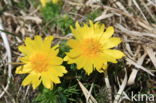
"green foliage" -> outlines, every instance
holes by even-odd
[[[73,20],[66,14],[62,15],[56,22],[57,26],[61,29],[63,35],[65,35],[65,34],[70,32],[70,31],[69,27],[74,24]]]
[[[61,11],[61,6],[56,4],[48,3],[47,3],[46,7],[42,8],[41,10],[41,14],[45,23],[45,25],[49,26],[47,27],[55,28],[55,27],[60,30],[63,35],[67,34],[67,32],[68,34],[70,30],[69,27],[71,25],[73,25],[73,21],[69,15],[67,14],[62,14]]]
[[[53,90],[49,90],[44,88],[42,92],[34,99],[33,103],[67,103],[72,102],[77,100],[74,99],[70,97],[74,94],[78,94],[78,90],[76,89],[77,85],[73,85],[75,86],[70,86],[70,87],[66,89],[61,87],[55,88]]]
[[[97,90],[95,94],[96,99],[98,102],[99,103],[109,103],[108,97],[108,93],[106,88],[100,86],[100,87],[96,89],[100,91],[97,92]]]
[[[36,102],[39,103],[58,103],[56,102],[57,98],[58,95],[56,95],[56,91],[52,90],[54,91],[49,91],[49,90],[44,88],[42,93],[37,96],[34,101],[36,103]]]
[[[58,5],[53,4],[50,2],[51,3],[47,3],[47,5],[41,9],[41,13],[43,17],[43,20],[47,22],[52,21],[52,20],[55,21],[57,16],[59,16],[61,11],[61,7]]]
[[[28,0],[21,0],[18,2],[13,2],[13,6],[21,9],[26,11],[29,6],[30,6]]]
[[[103,12],[100,10],[96,10],[86,15],[87,19],[90,20],[95,20],[96,17],[101,16],[99,15]]]
[[[64,58],[66,54],[65,53],[69,51],[70,47],[69,49],[69,46],[66,45],[66,41],[62,41],[59,46],[59,50],[60,48],[59,52],[60,50],[59,56],[63,58],[63,56]]]
[[[28,3],[32,3],[30,4],[35,7],[35,8],[39,6],[37,5],[40,5],[40,0],[26,0],[30,2]]]

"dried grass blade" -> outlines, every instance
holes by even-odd
[[[131,73],[128,81],[128,85],[131,85],[135,83],[135,79],[137,74],[139,70],[135,68],[134,67]],[[139,65],[142,65],[143,62],[147,54],[148,53],[144,53],[144,55],[139,58],[137,62]]]
[[[0,31],[0,36],[2,37],[5,49],[6,49],[7,57],[7,59],[8,57],[7,62],[11,63],[12,62],[11,58],[12,59],[11,51],[9,43],[7,37],[5,33]],[[9,87],[10,82],[12,74],[12,65],[10,64],[8,64],[8,74],[7,83],[6,87],[5,87],[3,92],[1,92],[0,97],[1,99]],[[1,19],[0,20],[0,30],[4,30]]]
[[[83,91],[83,95],[84,93],[86,100],[87,98],[87,97],[89,93],[89,92],[79,80],[77,80],[79,85],[80,86],[82,91]],[[96,99],[91,95],[90,94],[90,99],[93,103],[97,103]]]
[[[119,91],[118,91],[114,101],[114,103],[118,103],[119,99],[120,99],[125,88],[127,83],[127,72],[125,67],[125,74],[124,79],[120,87]]]
[[[144,47],[148,54],[156,70],[156,57],[154,52],[152,48],[146,47],[144,45]]]
[[[134,65],[136,68],[141,69],[146,72],[152,76],[155,76],[151,71],[142,66],[137,63],[136,63],[132,60],[128,58],[126,58],[126,61],[130,64]]]

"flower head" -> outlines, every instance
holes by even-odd
[[[57,3],[61,0],[52,0],[53,5],[54,4],[59,4]]]
[[[34,89],[39,86],[40,83],[42,82],[45,87],[50,89],[51,88],[53,87],[53,84],[57,84],[61,82],[60,81],[59,77],[62,77],[64,73],[68,73],[67,72],[64,66],[61,66],[62,62],[63,62],[62,58],[61,58],[57,56],[58,52],[58,50],[56,50],[56,46],[55,46],[51,48],[51,42],[53,39],[53,37],[51,36],[47,36],[43,41],[42,38],[39,36],[35,36],[33,40],[27,37],[25,41],[25,45],[22,45],[17,48],[25,55],[19,59],[25,64],[16,68],[16,73],[19,74],[23,74],[28,73],[29,75],[23,80],[22,85],[25,86],[31,84],[33,84],[32,85]]]
[[[50,0],[40,0],[42,6],[45,7],[46,5]],[[52,0],[50,1],[54,4],[57,4],[61,1],[59,0]]]
[[[42,6],[45,7],[47,2],[47,0],[40,0]]]
[[[85,24],[82,26],[81,27],[77,21],[76,26],[76,28],[71,27],[72,33],[74,37],[75,38],[70,40],[66,43],[71,47],[71,50],[65,55],[67,55],[64,59],[70,64],[75,63],[77,64],[77,68],[79,69],[83,68],[89,76],[89,74],[95,69],[100,72],[105,72],[103,71],[107,68],[107,64],[108,62],[117,63],[117,59],[119,59],[123,57],[124,55],[121,51],[112,49],[114,47],[121,43],[121,39],[117,37],[110,37],[112,36],[114,32],[114,28],[110,26],[104,32],[105,26],[104,28],[104,24],[95,23],[95,25],[91,20],[89,25]]]

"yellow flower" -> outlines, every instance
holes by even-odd
[[[43,7],[45,7],[47,2],[47,0],[40,0],[41,3]]]
[[[61,0],[52,0],[53,5],[54,4],[59,4],[57,3]]]
[[[34,89],[38,87],[41,82],[42,82],[45,87],[49,89],[53,88],[53,84],[57,84],[61,82],[60,81],[59,77],[62,77],[64,73],[68,73],[67,72],[64,66],[61,66],[63,59],[57,56],[58,52],[59,52],[58,49],[56,50],[57,47],[55,46],[51,48],[51,42],[53,39],[53,37],[51,36],[47,36],[43,41],[41,37],[42,36],[35,36],[33,40],[27,37],[25,41],[25,45],[22,45],[17,48],[24,54],[24,56],[20,58],[20,59],[24,65],[22,66],[17,67],[16,72],[18,74],[23,74],[28,73],[29,75],[23,80],[22,85],[25,86],[31,84],[32,84],[33,88]]]
[[[44,8],[46,6],[46,2],[47,3],[51,0],[40,0],[41,3]],[[57,4],[61,1],[59,0],[52,0],[51,1],[53,4]]]
[[[104,24],[95,23],[95,25],[91,20],[89,25],[85,24],[83,25],[85,26],[80,26],[78,22],[76,24],[76,28],[71,27],[72,33],[75,39],[72,39],[67,42],[67,43],[71,48],[71,49],[68,54],[67,52],[66,54],[67,56],[63,59],[66,61],[70,64],[74,63],[77,64],[77,68],[79,69],[83,68],[89,76],[89,74],[95,69],[100,72],[104,72],[105,69],[107,69],[107,64],[108,62],[117,63],[117,60],[115,59],[119,59],[123,57],[124,55],[121,51],[117,50],[113,50],[112,48],[116,46],[120,43],[121,43],[121,39],[117,37],[110,37],[112,36],[114,32],[114,28],[110,26],[104,32],[105,27]]]

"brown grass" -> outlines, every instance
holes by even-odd
[[[123,101],[123,103],[127,103],[123,97],[114,95],[124,93],[124,96],[127,96],[127,88],[136,84],[142,89],[146,89],[148,93],[156,94],[156,90],[150,90],[150,88],[156,88],[155,79],[154,77],[156,73],[156,0],[101,0],[101,2],[97,2],[93,3],[92,0],[80,0],[78,3],[78,0],[65,0],[64,3],[62,12],[66,12],[71,16],[74,21],[81,21],[79,22],[87,21],[85,15],[95,10],[101,10],[102,12],[100,16],[96,17],[95,21],[106,24],[106,26],[111,25],[115,27],[115,36],[121,37],[123,41],[118,49],[122,49],[126,55],[125,60],[124,68],[122,76],[118,75],[115,76],[116,84],[112,83],[111,87],[112,89],[113,95],[112,99],[115,103],[119,103],[119,100]],[[35,34],[40,34],[45,35],[42,26],[43,21],[41,16],[39,12],[40,6],[35,7],[28,1],[29,5],[25,11],[21,9],[13,6],[13,2],[19,2],[21,0],[10,0],[11,2],[8,0],[0,0],[0,26],[2,26],[4,31],[10,32],[11,34],[4,32],[3,33],[6,37],[2,36],[2,32],[1,31],[0,46],[0,92],[0,103],[14,103],[18,101],[18,103],[25,103],[31,100],[36,95],[36,91],[31,91],[30,87],[24,88],[20,86],[21,81],[20,76],[16,75],[14,72],[17,65],[9,63],[10,62],[18,62],[19,51],[17,50],[17,46],[21,44],[26,36],[30,36],[31,38]],[[69,38],[58,34],[58,32],[53,28],[49,30],[48,34],[55,34],[56,38],[63,39],[67,39]],[[145,74],[147,74],[148,78],[147,80],[136,83],[136,78]],[[11,60],[7,57],[10,55],[11,56]],[[6,42],[3,41],[7,38]],[[11,83],[15,83],[14,85]],[[8,43],[9,45],[5,44]],[[146,86],[143,85],[146,84]]]

